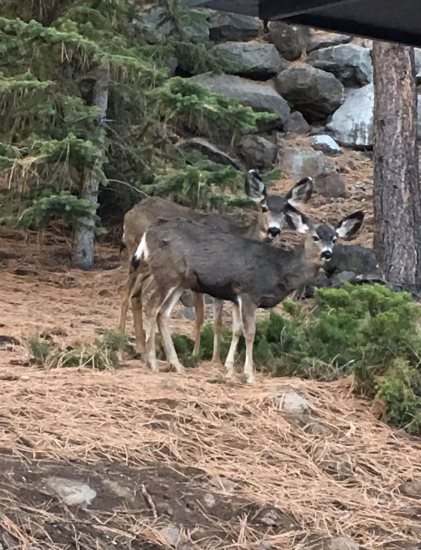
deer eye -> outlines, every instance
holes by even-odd
[[[317,242],[321,239],[316,235],[313,236],[313,241],[316,242]]]

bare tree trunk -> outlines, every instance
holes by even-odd
[[[421,193],[419,180],[417,134],[417,96],[415,78],[414,48],[391,43],[375,42],[373,50],[375,100],[374,119],[374,200],[375,232],[374,245],[379,263],[387,280],[398,288],[413,289],[421,285]]]
[[[102,169],[105,141],[105,136],[104,123],[106,116],[108,105],[109,68],[103,66],[98,72],[98,77],[93,90],[93,105],[100,109],[100,118],[98,128],[98,141],[103,147],[103,154],[95,166],[95,170],[89,169],[85,169],[81,197],[88,200],[96,205],[98,201],[99,179],[96,172]],[[74,238],[72,264],[83,269],[89,269],[93,267],[94,263],[94,249],[95,227],[95,220],[86,218],[80,221],[80,225],[76,228]]]

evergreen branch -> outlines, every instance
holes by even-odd
[[[78,52],[91,63],[99,63],[108,64],[115,68],[137,70],[138,77],[155,79],[165,77],[165,72],[158,70],[145,59],[138,56],[133,48],[126,51],[125,54],[108,51],[110,47],[110,42],[99,43],[80,34],[77,30],[77,26],[70,21],[66,24],[69,30],[59,29],[55,27],[45,27],[40,23],[36,21],[25,22],[18,19],[8,19],[0,16],[0,30],[7,35],[13,35],[19,38],[21,46],[25,45],[28,48],[33,48],[35,41],[52,46],[61,46],[59,53],[63,57],[62,47],[71,48],[74,54]],[[69,57],[69,51],[64,58]]]
[[[257,122],[267,122],[275,119],[276,115],[268,113],[257,113],[250,107],[242,105],[233,99],[212,93],[198,83],[178,77],[174,77],[158,88],[152,91],[150,95],[157,100],[158,108],[162,115],[166,117],[167,122],[190,124],[194,123],[198,130],[207,134],[213,134],[228,129],[232,132],[249,133],[257,130]]]
[[[11,93],[18,91],[23,91],[27,92],[32,91],[43,91],[55,84],[52,80],[40,80],[28,71],[22,74],[15,75],[12,77],[6,77],[3,72],[0,71],[0,94]]]

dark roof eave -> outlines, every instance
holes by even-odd
[[[359,22],[358,27],[358,32],[356,32],[355,22],[351,21],[341,20],[335,18],[313,14],[303,14],[281,20],[293,24],[298,24],[310,26],[334,32],[342,33],[374,39],[396,42],[417,47],[421,47],[421,34],[417,34],[397,29],[386,29],[383,27],[378,27],[370,23]]]

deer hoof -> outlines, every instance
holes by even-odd
[[[179,374],[183,374],[185,373],[185,369],[184,366],[179,363],[173,363],[172,362],[171,367],[174,368],[178,375]]]
[[[233,365],[227,365],[227,364],[225,365],[226,371],[226,375],[228,379],[233,379],[235,376],[235,370]]]
[[[246,383],[249,384],[254,384],[255,382],[255,377],[254,375],[250,375],[246,377]]]
[[[146,366],[153,372],[159,372],[159,368],[157,364],[156,363],[146,362]]]

